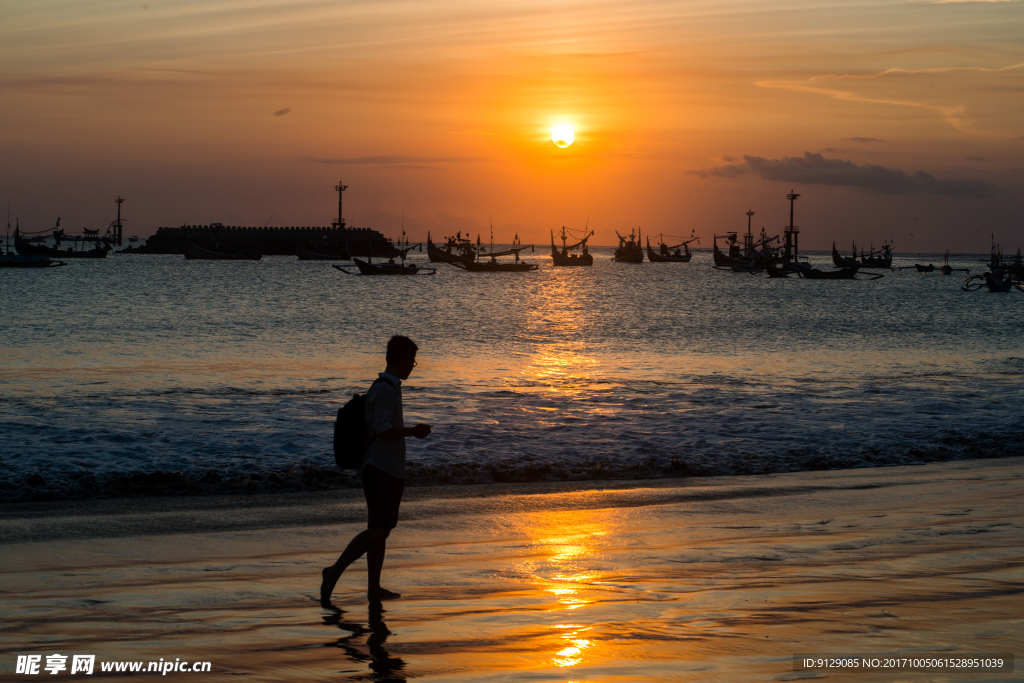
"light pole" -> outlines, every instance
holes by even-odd
[[[336,226],[339,228],[345,227],[344,226],[342,210],[342,204],[343,192],[349,187],[343,184],[340,180],[338,184],[335,188],[339,194],[339,211],[338,218]]]

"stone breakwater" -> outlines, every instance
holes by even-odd
[[[143,245],[127,249],[124,253],[155,254],[184,254],[186,239],[203,248],[213,249],[254,248],[264,255],[296,255],[298,245],[310,249],[344,247],[351,255],[364,256],[371,249],[374,255],[391,253],[391,243],[380,232],[366,228],[340,227],[246,227],[209,224],[205,225],[183,225],[179,227],[160,227]]]

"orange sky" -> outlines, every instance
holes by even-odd
[[[883,0],[875,3],[710,1],[561,2],[257,1],[4,0],[0,5],[0,194],[26,230],[49,228],[59,215],[68,230],[104,228],[115,216],[114,196],[125,196],[126,233],[147,236],[163,225],[218,222],[239,225],[328,225],[336,213],[335,183],[345,181],[346,221],[397,237],[402,217],[413,240],[460,230],[485,233],[493,221],[496,241],[547,241],[550,228],[592,226],[598,244],[614,243],[614,230],[703,236],[745,228],[747,208],[774,235],[788,219],[787,191],[798,191],[797,219],[804,249],[894,240],[897,251],[987,251],[992,232],[1008,251],[1024,244],[1024,2],[938,2]],[[565,150],[553,146],[549,131],[558,120],[573,124],[577,141]]]

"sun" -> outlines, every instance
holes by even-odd
[[[574,133],[570,125],[566,124],[557,124],[552,131],[551,138],[554,144],[560,148],[565,148],[573,144],[574,138]]]

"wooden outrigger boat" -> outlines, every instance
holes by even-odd
[[[987,287],[990,292],[997,293],[1009,292],[1015,285],[1024,291],[1020,281],[1016,281],[1007,273],[997,273],[987,272],[980,275],[976,275],[968,278],[963,282],[962,291],[974,291],[983,287]]]
[[[448,237],[442,249],[433,244],[428,231],[427,248],[429,262],[438,263],[467,263],[476,261],[476,254],[472,242],[469,238],[461,238],[461,230],[454,238]]]
[[[846,258],[840,255],[834,241],[832,258],[835,266],[841,268],[855,267],[866,268],[892,268],[892,256],[891,244],[885,243],[878,252],[872,247],[868,253],[864,253],[863,248],[858,258],[855,242],[852,246],[852,258]]]
[[[996,293],[1008,292],[1015,287],[1024,292],[1024,271],[1019,250],[1016,259],[1012,261],[1004,260],[1000,246],[994,242],[994,235],[993,235],[990,259],[990,270],[984,273],[967,278],[964,282],[962,287],[963,291],[974,291],[984,286],[991,292]]]
[[[407,239],[404,246],[390,246],[390,256],[387,263],[372,263],[372,249],[368,248],[368,255],[365,261],[359,258],[353,257],[352,259],[357,269],[357,273],[346,269],[350,267],[332,264],[334,268],[347,274],[376,275],[414,275],[418,274],[431,275],[436,274],[436,269],[420,267],[413,263],[405,264],[407,254],[411,251],[418,248],[422,251],[422,243],[410,246]],[[395,255],[401,259],[401,263],[395,263]],[[404,226],[401,234],[405,235]]]
[[[553,266],[592,266],[594,260],[587,247],[587,241],[595,232],[589,231],[580,241],[572,245],[567,245],[567,232],[571,232],[563,225],[560,235],[563,245],[560,251],[555,246],[553,231],[551,233],[551,243]],[[581,248],[581,254],[569,253],[578,248]]]
[[[953,274],[954,270],[969,273],[969,269],[954,269],[948,264],[949,254],[948,249],[944,257],[944,263],[941,267],[937,268],[934,264],[930,263],[926,265],[916,263],[912,266],[901,266],[893,269],[896,270],[903,270],[912,268],[921,273],[929,273],[938,270],[945,275]]]
[[[111,241],[105,237],[100,237],[97,230],[92,231],[84,229],[85,234],[81,236],[67,236],[63,229],[59,229],[60,217],[52,231],[54,247],[36,244],[24,237],[19,227],[15,227],[14,236],[15,248],[19,255],[26,256],[43,256],[53,258],[105,258],[112,248]],[[59,249],[62,241],[74,243],[76,248]],[[80,248],[91,242],[95,245],[90,249]],[[45,240],[46,236],[40,236],[32,241],[40,241]]]
[[[859,269],[856,267],[847,267],[836,271],[822,271],[816,268],[804,269],[799,272],[800,277],[807,279],[822,280],[855,279]]]
[[[949,251],[947,250],[944,256],[944,265],[940,268],[942,275],[951,275],[955,270],[965,272],[965,274],[969,274],[970,270],[968,269],[955,269],[950,266],[948,262],[949,258]]]
[[[411,275],[422,274],[431,275],[437,273],[435,268],[422,268],[413,263],[407,265],[403,263],[395,263],[393,258],[386,263],[380,264],[372,264],[372,257],[368,257],[366,261],[359,258],[352,259],[359,272],[354,273],[342,265],[332,264],[332,267],[348,274],[375,275]]]
[[[650,245],[648,236],[646,249],[648,260],[653,263],[688,262],[692,259],[692,254],[688,248],[688,244],[697,241],[699,244],[699,237],[692,236],[690,240],[685,240],[673,246],[668,246],[664,241],[664,235],[662,235],[662,240],[659,245],[659,249],[656,253]]]
[[[719,268],[730,268],[741,263],[740,250],[738,243],[737,232],[729,232],[723,236],[713,235],[713,257],[714,267]],[[719,238],[723,238],[728,246],[728,254],[724,253],[719,248],[717,242]]]
[[[644,252],[640,242],[640,233],[639,228],[634,234],[633,230],[628,237],[616,232],[619,239],[619,246],[615,249],[613,260],[617,262],[628,263],[642,263],[644,259]]]
[[[0,255],[0,268],[45,268],[65,266],[68,264],[62,261],[54,261],[47,256],[39,255],[25,255],[9,253],[5,255]]]
[[[752,231],[751,217],[756,213],[748,209],[748,230],[744,238],[742,250],[739,244],[737,232],[729,231],[723,236],[714,235],[713,254],[714,267],[720,269],[729,269],[735,272],[758,272],[764,269],[767,264],[774,264],[779,261],[778,249],[771,246],[772,242],[779,241],[779,236],[768,237],[762,227],[760,238],[755,241]],[[728,249],[728,254],[723,253],[718,247],[717,240],[720,238],[725,239]]]
[[[491,252],[483,253],[478,240],[477,251],[477,257],[489,257],[489,261],[483,262],[476,260],[469,262],[455,262],[451,264],[470,272],[527,272],[539,269],[539,265],[520,261],[519,253],[527,249],[534,250],[534,245],[522,245],[520,240],[516,234],[511,249],[495,252],[491,242]],[[497,261],[497,257],[514,255],[515,260],[511,263]]]

